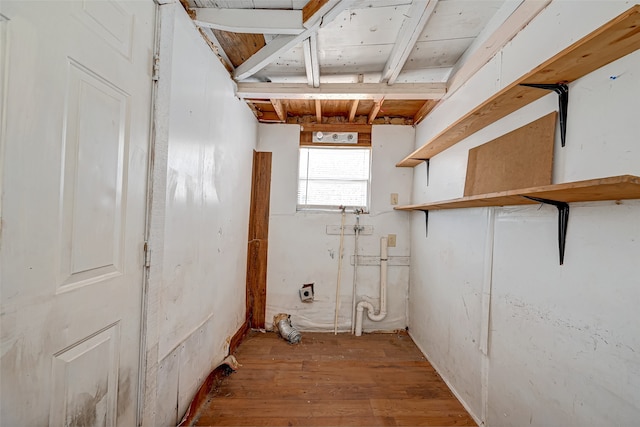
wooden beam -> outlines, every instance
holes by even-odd
[[[258,119],[260,119],[262,117],[263,113],[257,109],[253,102],[249,101],[247,101],[247,104],[252,111],[256,117]]]
[[[259,122],[266,123],[282,123],[281,119],[278,116],[275,112],[267,111],[265,112],[261,112],[259,119],[258,117]]]
[[[552,0],[523,0],[514,12],[512,8],[512,2],[507,1],[490,22],[486,28],[490,34],[480,34],[476,40],[482,40],[481,45],[473,44],[461,58],[455,66],[449,78],[446,98],[456,91],[501,49],[549,4]]]
[[[317,99],[315,101],[315,105],[316,119],[318,124],[321,124],[322,122],[322,111],[321,100]]]
[[[247,82],[238,84],[236,95],[241,98],[259,98],[268,99],[272,98],[285,99],[316,99],[339,100],[378,100],[382,98],[389,99],[411,99],[415,100],[440,99],[445,95],[445,83],[402,83],[391,86],[383,83],[352,83],[348,84],[336,83],[327,83],[318,88],[312,88],[305,84],[289,83],[257,83]]]
[[[384,101],[384,99],[382,99],[378,101],[375,101],[374,105],[368,116],[368,124],[372,124],[375,119],[377,116]]]
[[[279,119],[283,122],[287,121],[286,120],[287,115],[281,100],[277,99],[271,99],[271,103]]]
[[[246,284],[246,307],[251,327],[264,329],[265,325],[267,274],[268,236],[270,201],[270,191],[272,156],[272,152],[260,152],[254,151],[253,160],[252,180],[248,239],[248,246]]]
[[[302,24],[302,10],[254,9],[235,9],[213,8],[192,8],[196,15],[194,20],[196,24],[202,27],[214,28],[220,30],[238,33],[265,34],[288,34],[295,35],[304,31],[305,29]]]
[[[344,10],[348,8],[352,0],[341,0],[333,7],[327,11],[328,6],[334,3],[329,3],[323,4],[317,12],[310,18],[306,20],[315,22],[301,33],[295,36],[285,35],[280,35],[275,38],[251,57],[235,70],[234,74],[234,78],[239,81],[247,78],[259,71],[272,62],[280,55],[296,45],[317,31],[321,23],[327,23],[331,21]],[[307,23],[305,20],[305,27]]]
[[[309,86],[315,87],[319,87],[320,71],[318,56],[317,39],[317,33],[312,33],[308,39],[303,42],[305,65],[306,74]]]
[[[348,123],[340,124],[323,124],[308,123],[300,125],[301,131],[318,132],[318,131],[323,132],[350,132],[367,133],[371,133],[372,126],[368,124],[346,124]]]
[[[415,125],[416,125],[425,118],[427,114],[436,106],[437,102],[438,101],[431,100],[427,100],[422,106],[416,113],[413,118],[414,124]]]
[[[359,100],[358,99],[354,99],[356,100],[353,100],[350,108],[349,117],[349,123],[352,123],[354,120],[357,109],[359,104]]]
[[[438,0],[413,0],[404,20],[393,48],[382,73],[381,82],[386,82],[392,85],[396,80],[422,31],[433,12],[436,6]]]

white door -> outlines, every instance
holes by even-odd
[[[3,93],[2,151],[1,294],[0,426],[134,426],[136,422],[140,350],[140,325],[142,301],[146,186],[149,146],[153,51],[156,7],[152,0],[122,1],[118,0],[26,1],[0,0],[0,46]]]

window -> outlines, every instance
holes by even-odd
[[[370,179],[370,148],[335,147],[300,148],[298,194],[298,210],[311,209],[336,209],[341,205],[349,208],[362,207],[368,210]]]

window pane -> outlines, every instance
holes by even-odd
[[[313,148],[300,148],[298,195],[298,205],[307,206],[337,207],[341,205],[346,206],[358,206],[367,207],[370,169],[370,150],[359,148],[341,148],[313,147]]]
[[[341,205],[350,206],[366,206],[367,185],[367,181],[330,181],[310,180],[308,183],[308,190],[306,202],[301,203],[308,205],[326,205],[337,206]]]
[[[336,149],[320,148],[318,149],[301,149],[308,153],[308,179],[342,179],[346,180],[353,179],[369,179],[369,149]],[[300,165],[302,174],[303,168],[307,169],[306,157],[301,150],[301,158]]]

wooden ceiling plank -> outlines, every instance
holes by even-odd
[[[277,99],[270,99],[271,103],[279,119],[283,122],[287,121],[286,120],[287,115],[283,105],[281,101]]]
[[[336,99],[351,100],[355,99],[364,100],[378,100],[382,98],[389,99],[411,99],[415,100],[434,99],[441,99],[445,94],[445,83],[404,83],[392,85],[381,83],[326,83],[318,88],[312,88],[305,84],[291,83],[260,83],[246,82],[238,84],[236,94],[241,98],[254,98],[303,99]]]
[[[304,24],[311,20],[311,18],[319,12],[320,12],[323,7],[330,7],[329,0],[311,0],[302,8],[302,20]]]
[[[368,124],[372,124],[375,119],[377,116],[384,101],[384,98],[380,100],[375,102],[373,107],[371,111],[368,116]]]
[[[358,106],[360,100],[356,99],[352,101],[349,114],[349,123],[352,123],[354,120]]]
[[[385,82],[392,85],[396,80],[409,56],[416,42],[429,19],[432,15],[435,9],[438,0],[413,0],[412,4],[407,12],[396,41],[382,73],[381,82]]]
[[[237,67],[234,73],[234,78],[238,81],[246,79],[262,69],[276,59],[279,55],[293,47],[317,31],[321,23],[325,24],[336,18],[340,13],[348,8],[353,0],[340,0],[335,4],[336,1],[323,4],[317,12],[310,18],[305,21],[305,27],[311,20],[315,23],[301,33],[293,36],[289,35],[278,35],[250,58],[241,65]],[[328,8],[334,4],[333,8]]]
[[[235,33],[211,29],[212,32],[234,67],[238,67],[260,50],[265,46],[265,40],[263,35]]]
[[[237,9],[215,8],[192,8],[196,15],[194,20],[196,24],[202,27],[214,28],[220,30],[238,33],[265,34],[287,34],[294,35],[299,34],[305,30],[302,24],[302,10],[256,9]]]
[[[321,124],[322,122],[322,109],[321,100],[315,100],[315,107],[316,117],[317,123]]]
[[[218,57],[226,69],[231,73],[232,73],[235,67],[218,40],[214,32],[210,28],[206,28],[200,27],[199,31],[204,38],[207,43],[214,52]]]

